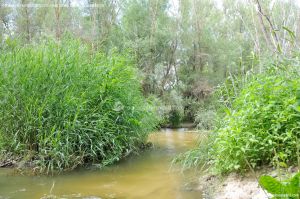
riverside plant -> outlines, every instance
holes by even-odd
[[[1,149],[24,157],[28,154],[32,154],[31,160],[36,164],[40,172],[47,172],[66,170],[88,163],[104,166],[112,163],[134,151],[145,141],[147,134],[155,125],[156,120],[149,104],[142,96],[136,69],[129,56],[112,53],[107,55],[93,52],[90,47],[77,40],[66,38],[59,42],[48,40],[41,43],[20,47],[16,42],[9,40],[1,50],[0,59],[0,135]]]
[[[291,178],[284,181],[279,181],[276,179],[270,176],[264,175],[266,176],[261,176],[259,180],[259,184],[269,193],[273,195],[273,199],[299,199],[300,197],[300,172],[299,172],[292,177]]]
[[[181,162],[185,167],[196,166],[200,166],[205,162],[210,164],[215,172],[220,173],[228,173],[233,171],[242,172],[252,168],[254,169],[264,165],[270,165],[277,166],[279,161],[281,167],[286,167],[289,165],[296,165],[299,160],[299,143],[300,131],[299,127],[300,109],[300,94],[299,90],[300,80],[300,75],[298,69],[294,66],[294,62],[287,61],[280,64],[281,65],[268,67],[265,72],[258,74],[251,74],[246,76],[241,80],[232,78],[230,82],[217,90],[216,94],[221,96],[222,104],[218,109],[218,117],[215,128],[208,135],[207,143],[199,145],[198,148],[188,152],[177,158],[175,162]]]
[[[264,73],[254,75],[247,80],[230,105],[225,108],[226,115],[223,119],[219,127],[216,131],[216,138],[214,141],[211,153],[215,165],[218,171],[222,172],[239,171],[248,169],[250,164],[254,168],[262,165],[271,164],[276,165],[279,160],[284,167],[287,164],[297,164],[298,153],[299,125],[300,112],[299,111],[299,102],[300,97],[299,92],[300,76],[297,67],[291,66],[288,62],[275,67],[271,67]]]

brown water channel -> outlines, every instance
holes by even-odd
[[[56,198],[74,198],[129,199],[197,199],[201,198],[201,193],[193,190],[188,187],[191,173],[187,174],[183,174],[174,168],[170,169],[172,158],[177,154],[191,148],[195,145],[197,138],[197,133],[188,131],[184,129],[170,130],[172,129],[166,129],[150,135],[149,140],[154,144],[154,148],[141,153],[139,156],[133,156],[114,165],[100,170],[78,170],[51,177],[43,176],[28,176],[12,175],[12,169],[0,169],[0,199],[8,198],[25,199]]]

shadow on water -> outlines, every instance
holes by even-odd
[[[191,132],[187,129],[162,129],[161,131],[154,133],[149,136],[149,141],[154,144],[154,148],[143,152],[138,156],[132,156],[122,161],[115,165],[99,170],[84,170],[82,169],[52,177],[42,176],[16,176],[10,175],[12,169],[0,169],[0,199],[5,198],[20,198],[24,199],[45,198],[50,198],[49,195],[57,196],[51,198],[96,198],[108,199],[112,198],[119,199],[201,199],[201,192],[196,191],[188,187],[190,175],[181,173],[176,168],[170,169],[172,158],[177,154],[191,148],[195,145],[198,136],[196,132]]]

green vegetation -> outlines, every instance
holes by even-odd
[[[208,133],[207,138],[200,143],[198,148],[181,155],[176,160],[182,162],[186,168],[201,166],[208,163],[213,167],[211,168],[219,173],[226,173],[234,171],[244,171],[266,165],[280,166],[285,168],[289,165],[296,165],[299,160],[299,143],[300,133],[299,129],[300,107],[300,97],[299,93],[300,75],[296,59],[292,60],[286,60],[270,66],[263,72],[235,78],[229,78],[214,94],[220,98],[220,104],[214,107],[217,111],[215,126],[211,133]]]
[[[257,27],[260,23],[258,18],[253,18],[248,14],[255,8],[255,4],[239,4],[238,8],[231,7],[234,3],[227,0],[223,2],[224,9],[212,0],[99,0],[82,0],[80,4],[70,0],[63,1],[15,0],[17,1],[0,0],[0,44],[5,43],[7,38],[21,40],[20,45],[38,43],[46,37],[52,37],[60,41],[65,33],[67,33],[90,45],[94,52],[110,53],[113,48],[118,52],[130,52],[128,56],[133,60],[138,69],[138,76],[142,78],[140,82],[144,96],[156,96],[160,101],[161,107],[162,126],[172,126],[179,122],[194,122],[196,115],[200,120],[207,117],[201,117],[199,113],[207,107],[202,107],[203,101],[208,99],[216,85],[223,82],[229,74],[241,71],[240,62],[241,57],[246,65],[244,70],[251,68],[251,57],[247,57],[253,50],[252,46],[253,28],[249,37],[248,29],[254,22]],[[171,121],[175,112],[180,116],[175,123]],[[16,7],[6,7],[6,4],[16,4]],[[41,4],[41,6],[27,6],[27,4]],[[265,45],[260,45],[262,52],[266,49]],[[242,15],[243,23],[239,17],[231,17]],[[205,129],[209,126],[203,122]],[[286,24],[293,24],[293,20]],[[211,119],[215,114],[210,114]]]
[[[226,115],[222,120],[221,127],[216,130],[217,134],[212,152],[215,162],[216,167],[222,172],[249,169],[249,164],[253,167],[264,165],[271,163],[276,164],[279,160],[283,165],[296,163],[298,155],[297,148],[299,144],[297,140],[300,136],[299,131],[299,106],[298,102],[299,98],[296,94],[300,84],[300,75],[297,70],[293,70],[295,67],[284,64],[271,68],[264,73],[251,76],[244,84],[238,95],[232,102],[231,106],[226,109]]]
[[[289,179],[285,181],[281,182],[277,180],[270,176],[261,176],[259,180],[259,184],[266,190],[275,197],[272,198],[275,199],[287,199],[285,198],[292,199],[299,199],[300,197],[300,172]]]
[[[104,165],[110,164],[136,150],[147,139],[147,134],[155,125],[155,118],[151,108],[143,97],[140,88],[136,70],[131,59],[124,55],[112,53],[107,56],[100,53],[94,53],[88,46],[77,40],[71,39],[65,39],[59,42],[48,40],[38,45],[34,44],[21,47],[9,39],[0,54],[0,133],[2,149],[24,156],[32,154],[31,160],[38,165],[41,171],[65,170],[74,168],[85,163]]]
[[[71,0],[63,1],[18,0],[14,1],[0,0],[0,147],[4,153],[8,151],[31,160],[38,165],[40,170],[48,172],[57,169],[71,169],[86,163],[97,164],[101,166],[110,164],[138,149],[145,141],[148,133],[154,126],[167,127],[179,127],[183,121],[196,126],[203,135],[198,147],[176,158],[175,162],[182,162],[186,168],[210,165],[216,173],[243,172],[268,165],[284,167],[300,164],[299,149],[300,129],[300,63],[299,59],[300,45],[300,7],[296,0],[255,0],[251,1],[235,0],[88,0],[75,3]],[[39,5],[31,7],[31,3]]]

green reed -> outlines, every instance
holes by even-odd
[[[29,45],[21,48],[16,44],[7,43],[2,49],[0,55],[0,141],[2,149],[23,156],[28,153],[33,154],[31,159],[38,167],[40,171],[45,172],[60,170],[72,169],[85,163],[104,165],[110,164],[137,149],[139,145],[144,142],[147,134],[154,126],[155,119],[140,91],[139,80],[133,63],[128,56],[115,53],[108,55],[93,52],[88,46],[75,39],[65,39],[59,42],[47,41],[37,45]]]

